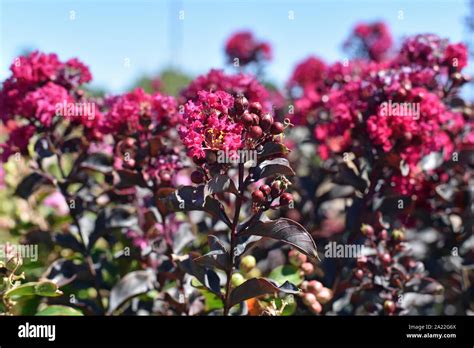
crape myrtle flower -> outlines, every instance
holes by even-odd
[[[402,44],[400,51],[391,58],[382,61],[356,60],[341,62],[326,66],[314,58],[310,58],[298,65],[288,83],[295,113],[288,115],[293,123],[311,126],[318,145],[318,152],[323,161],[335,155],[341,156],[346,152],[367,153],[365,149],[371,149],[371,158],[390,169],[391,177],[389,184],[392,189],[404,195],[417,195],[427,198],[426,193],[433,192],[433,183],[427,182],[435,172],[422,169],[421,162],[424,157],[433,153],[439,153],[443,161],[449,161],[456,150],[469,146],[473,131],[472,122],[461,112],[451,108],[449,100],[456,90],[450,91],[453,87],[458,87],[468,80],[459,74],[467,63],[465,46],[461,44],[451,44],[435,35],[425,34],[407,38]],[[417,115],[386,116],[387,103],[404,104],[419,108]],[[365,28],[361,28],[361,36],[368,35]],[[401,165],[407,168],[402,175]]]
[[[166,144],[165,140],[169,138],[169,132],[180,123],[181,115],[178,111],[176,100],[172,97],[163,95],[159,93],[149,94],[139,88],[131,92],[110,98],[106,101],[108,110],[104,117],[104,132],[112,135],[115,141],[114,169],[119,170],[125,169],[140,172],[145,181],[167,186],[172,184],[176,173],[184,167],[181,160],[180,149],[174,146]]]
[[[27,149],[29,141],[36,131],[35,127],[31,125],[20,125],[14,121],[9,121],[7,124],[7,129],[9,129],[9,138],[2,144],[0,144],[0,149],[2,149],[1,158],[1,162],[7,162],[10,156],[16,153],[19,153],[23,155],[27,155]]]
[[[310,86],[314,86],[322,82],[326,74],[327,67],[324,61],[314,56],[311,56],[306,59],[298,64],[296,66],[288,83],[288,87],[297,86],[303,88]]]
[[[104,132],[114,134],[119,137],[129,135],[138,132],[145,132],[159,126],[173,126],[179,123],[179,115],[177,112],[177,103],[173,97],[163,95],[159,93],[151,94],[146,93],[143,89],[137,88],[131,92],[121,95],[109,98],[107,102],[108,106],[108,110],[105,116]]]
[[[60,61],[56,54],[47,54],[36,51],[27,55],[19,57],[14,61],[10,67],[12,74],[9,78],[5,80],[0,91],[0,118],[4,123],[8,123],[10,128],[9,138],[2,146],[2,158],[5,162],[11,154],[18,152],[22,154],[26,154],[29,139],[36,133],[54,132],[55,123],[59,123],[61,119],[68,119],[71,123],[84,125],[84,134],[92,140],[100,138],[98,128],[101,119],[99,110],[94,117],[71,117],[78,116],[74,113],[66,115],[57,105],[73,105],[74,111],[77,103],[86,101],[83,91],[77,88],[82,84],[90,81],[92,77],[88,67],[75,58],[64,62]]]
[[[50,127],[52,124],[55,116],[62,116],[56,114],[58,104],[68,103],[72,103],[73,99],[65,88],[52,82],[48,82],[43,86],[36,89],[26,94],[18,106],[18,113],[26,117],[30,117],[38,120],[40,125],[46,127]]]
[[[345,44],[344,47],[355,49],[357,57],[366,58],[378,62],[384,60],[393,44],[392,36],[386,24],[382,22],[376,22],[371,24],[361,23],[355,26],[352,34]]]
[[[242,95],[246,97],[250,103],[255,102],[260,102],[266,111],[271,110],[270,101],[270,95],[268,91],[263,85],[259,83],[257,79],[251,75],[241,73],[233,75],[226,74],[221,70],[212,69],[205,75],[199,76],[190,83],[186,88],[181,91],[181,96],[184,100],[183,103],[189,100],[197,101],[198,97],[198,92],[203,91],[214,92],[220,90],[228,93],[235,97],[239,95]]]
[[[238,59],[240,65],[244,66],[250,63],[265,60],[270,60],[272,56],[271,46],[266,42],[257,41],[254,36],[250,31],[242,31],[234,34],[229,38],[225,46],[225,51],[230,63],[234,62],[234,59]]]
[[[185,108],[183,124],[179,127],[179,133],[184,144],[188,149],[188,156],[195,158],[205,158],[205,149],[214,150],[235,151],[241,149],[243,145],[242,134],[244,128],[242,123],[237,123],[230,118],[229,111],[234,107],[234,98],[229,94],[223,91],[210,92],[200,91],[196,102],[190,101],[186,103]]]
[[[182,141],[188,150],[188,155],[199,162],[204,159],[209,164],[215,164],[217,151],[222,151],[231,155],[235,154],[240,150],[254,150],[259,146],[269,141],[275,141],[277,135],[281,134],[285,127],[282,123],[275,121],[271,113],[265,112],[261,104],[257,102],[251,103],[242,95],[235,97],[224,91],[209,92],[200,90],[197,101],[189,100],[185,105],[182,125],[178,129]]]

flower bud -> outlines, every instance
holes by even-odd
[[[272,134],[277,135],[282,133],[284,129],[284,127],[282,123],[280,122],[274,122],[271,126],[270,130]]]
[[[252,126],[253,122],[253,117],[250,113],[246,112],[245,112],[242,117],[242,121],[244,124],[244,126],[248,128],[248,127]]]
[[[362,224],[361,229],[361,231],[365,236],[370,237],[374,235],[374,230],[372,226],[366,224]]]
[[[260,122],[260,118],[259,116],[255,114],[251,114],[253,119],[253,125],[254,125],[258,126]]]
[[[362,269],[356,269],[356,271],[354,273],[354,277],[358,280],[362,280],[364,275],[364,273]]]
[[[311,312],[313,312],[315,314],[320,314],[322,311],[322,305],[317,301],[313,303],[310,307]]]
[[[248,109],[250,113],[253,113],[259,116],[261,115],[262,109],[262,105],[258,102],[254,102],[250,104]]]
[[[252,199],[254,203],[259,204],[263,203],[265,201],[265,197],[263,193],[259,190],[258,191],[254,191],[252,194]]]
[[[249,278],[258,278],[262,276],[260,269],[256,267],[253,268],[247,272],[248,279]]]
[[[274,181],[271,186],[271,196],[272,198],[276,198],[280,195],[281,191],[281,181],[277,180],[278,181]]]
[[[316,295],[323,289],[323,285],[321,282],[314,280],[310,281],[309,280],[308,287],[308,291],[313,293]]]
[[[314,272],[314,268],[313,264],[309,262],[306,262],[302,264],[301,267],[302,270],[306,276],[312,275]]]
[[[240,285],[245,282],[245,279],[242,274],[238,273],[233,273],[231,277],[231,282],[234,287],[236,287]]]
[[[392,236],[393,240],[400,242],[404,240],[404,234],[402,230],[397,229],[393,231]]]
[[[165,171],[160,173],[160,179],[162,183],[169,183],[171,181],[171,177],[170,173],[169,173]]]
[[[257,139],[261,137],[263,133],[261,128],[258,126],[252,126],[249,133],[252,139]]]
[[[254,268],[256,265],[256,261],[255,257],[251,255],[246,255],[248,256],[243,257],[240,263],[241,269],[245,272],[247,272]]]
[[[280,197],[280,204],[281,206],[285,206],[289,204],[293,201],[293,197],[290,193],[284,192]]]
[[[270,114],[266,114],[261,117],[260,124],[263,130],[268,131],[271,127],[274,121],[272,116]]]
[[[246,97],[242,95],[240,95],[236,97],[234,101],[234,109],[237,115],[242,115],[242,114],[248,107],[249,103]]]
[[[307,261],[307,256],[294,249],[291,249],[288,255],[289,259],[289,262],[293,265],[297,267],[299,267],[304,263]]]
[[[265,195],[269,195],[271,191],[271,189],[269,185],[264,184],[260,186],[259,190]]]
[[[389,253],[384,253],[379,256],[381,261],[384,265],[387,265],[391,263],[392,261],[392,259]]]
[[[196,184],[199,184],[203,182],[204,180],[204,175],[201,171],[197,170],[191,173],[191,181]]]
[[[385,313],[389,314],[393,314],[395,312],[396,308],[396,306],[394,302],[390,300],[386,300],[384,303],[384,309]]]
[[[317,301],[317,300],[316,296],[312,293],[304,293],[302,297],[302,300],[304,304],[310,306]]]
[[[329,289],[325,287],[324,287],[318,292],[317,296],[317,300],[322,304],[325,304],[331,300],[333,296],[332,290]]]

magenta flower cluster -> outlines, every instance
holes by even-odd
[[[291,116],[293,123],[313,125],[315,138],[319,144],[318,153],[324,159],[346,152],[366,153],[365,147],[371,148],[377,160],[392,169],[391,186],[398,192],[405,195],[411,195],[422,191],[424,177],[420,175],[423,170],[420,164],[423,157],[433,153],[440,153],[443,160],[450,160],[456,147],[461,150],[464,145],[473,144],[474,134],[474,123],[449,105],[450,95],[466,82],[460,72],[467,64],[467,50],[463,44],[451,44],[435,35],[429,34],[406,38],[399,52],[384,60],[371,57],[370,45],[366,45],[372,60],[358,59],[326,66],[319,58],[311,57],[297,66],[288,84],[294,99],[295,112]],[[373,27],[360,24],[354,35],[370,37]],[[375,31],[382,36],[391,36],[381,27]],[[401,166],[407,166],[410,174],[401,174]],[[394,104],[397,108],[406,107],[405,113],[393,110]],[[389,48],[388,42],[384,47]]]
[[[242,146],[242,137],[243,125],[233,121],[229,114],[230,109],[234,107],[234,98],[229,94],[223,91],[210,92],[200,91],[196,102],[190,101],[185,105],[185,110],[183,124],[179,128],[179,133],[184,144],[188,149],[189,156],[195,158],[205,158],[205,150],[223,150],[232,151],[239,150]]]
[[[243,32],[238,32],[232,35],[228,40],[225,47],[225,51],[230,62],[234,62],[234,59],[238,59],[239,65],[245,66],[246,65],[253,62],[258,62],[264,60],[270,60],[272,56],[271,46],[266,42],[261,42],[256,39],[250,31],[241,31]]]

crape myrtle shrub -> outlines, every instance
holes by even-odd
[[[416,35],[396,43],[384,23],[358,24],[344,45],[349,58],[330,64],[313,55],[298,64],[281,92],[265,81],[264,66],[272,57],[271,45],[245,31],[234,34],[225,44],[225,52],[235,73],[213,70],[196,78],[175,97],[160,93],[160,81],[155,80],[151,94],[139,88],[122,95],[96,97],[86,89],[92,77],[87,66],[75,58],[63,62],[55,54],[36,52],[18,58],[11,64],[11,76],[4,81],[0,94],[1,141],[1,206],[0,233],[9,240],[0,263],[0,314],[86,315],[334,315],[468,314],[472,310],[473,210],[474,121],[472,104],[460,96],[460,88],[470,80],[463,72],[468,60],[466,47],[431,34]],[[19,252],[19,246],[40,246],[37,261]]]

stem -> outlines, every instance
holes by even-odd
[[[224,316],[227,316],[229,314],[230,306],[229,299],[230,301],[231,284],[231,280],[232,274],[234,267],[234,250],[236,245],[237,239],[237,228],[243,199],[244,179],[243,181],[244,171],[244,167],[242,163],[239,163],[239,192],[236,199],[236,206],[231,228],[230,240],[229,261],[229,266],[226,273],[227,277],[226,282],[226,288],[224,298]]]
[[[75,213],[71,211],[71,215],[73,219],[75,225],[78,230],[79,235],[84,249],[83,255],[87,265],[89,273],[92,277],[94,282],[94,287],[97,293],[97,301],[102,312],[105,313],[105,309],[102,296],[100,292],[100,285],[97,277],[97,273],[94,266],[92,257],[86,245],[81,229],[79,221]]]
[[[86,262],[89,272],[93,279],[95,289],[97,293],[97,301],[102,312],[105,313],[105,309],[102,296],[100,292],[100,285],[97,277],[97,273],[95,269],[92,257],[86,245],[84,238],[82,234],[81,227],[75,211],[70,209],[70,214],[78,231],[79,236],[81,240],[84,252],[83,253],[84,258]],[[55,152],[58,162],[58,164],[62,178],[65,181],[57,186],[67,202],[68,202],[71,197],[66,189],[67,181],[69,177],[65,175],[65,173],[62,167],[60,154],[57,152]],[[75,170],[75,165],[70,174]]]

